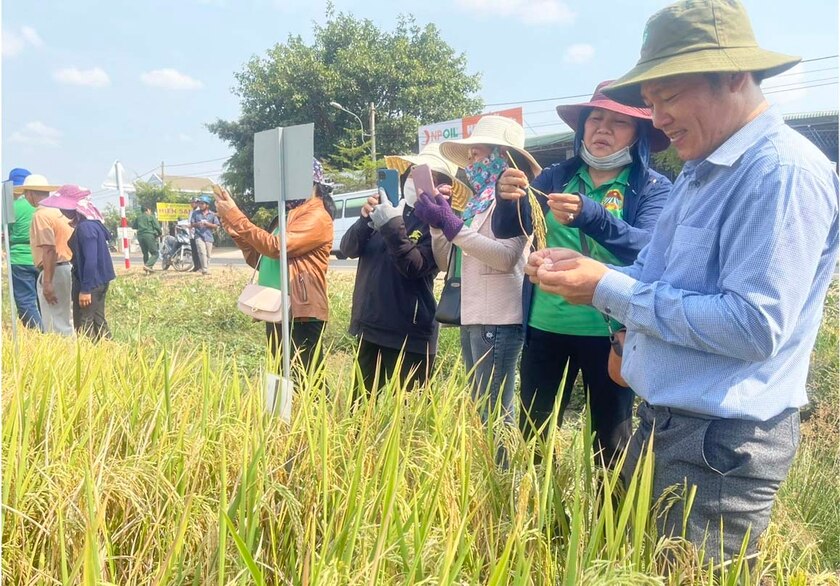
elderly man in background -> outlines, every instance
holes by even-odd
[[[45,207],[38,205],[57,187],[49,186],[49,190],[37,191],[29,189],[25,181],[23,186],[24,192],[32,205],[36,207],[31,223],[29,236],[33,262],[40,272],[37,281],[37,293],[39,301],[44,332],[48,333],[52,332],[67,336],[75,336],[72,315],[72,290],[71,265],[72,253],[68,243],[73,230],[68,219],[58,209]],[[37,177],[38,184],[46,185],[47,181],[43,176],[31,175],[26,179],[34,185]]]
[[[631,267],[611,267],[564,249],[547,249],[531,255],[527,272],[540,287],[576,303],[591,304],[627,326],[621,374],[643,400],[638,412],[641,422],[631,441],[624,473],[627,481],[648,441],[653,438],[655,500],[673,485],[697,487],[686,528],[688,540],[705,545],[706,558],[723,563],[737,557],[745,540],[748,559],[756,554],[758,539],[767,527],[778,488],[787,475],[799,443],[799,408],[807,403],[806,384],[809,358],[820,324],[824,300],[838,259],[838,179],[829,160],[811,143],[788,126],[762,95],[760,81],[795,66],[801,59],[764,50],[757,45],[745,8],[735,0],[686,0],[666,7],[647,21],[639,64],[604,92],[621,103],[652,108],[653,124],[668,135],[679,157],[686,162],[648,244]],[[667,535],[682,533],[683,504],[679,501],[660,523]]]
[[[13,182],[16,198],[14,202],[15,221],[9,224],[9,245],[13,293],[18,316],[26,327],[42,331],[42,322],[38,302],[36,286],[38,271],[34,264],[30,243],[30,227],[36,204],[33,202],[41,192],[45,197],[53,187],[46,185],[46,180],[37,175],[33,176],[27,169],[15,168],[9,173],[9,180]]]

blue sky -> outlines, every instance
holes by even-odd
[[[121,159],[130,179],[167,165],[167,173],[218,177],[230,149],[203,126],[216,118],[233,119],[239,115],[238,99],[231,93],[235,74],[249,58],[298,33],[310,41],[313,21],[324,22],[325,0],[111,0],[74,0],[70,2],[35,0],[6,0],[2,9],[2,173],[18,165],[45,175],[54,183],[80,183],[107,197],[100,187],[113,160]],[[380,28],[393,29],[398,13],[412,13],[420,25],[434,21],[449,44],[467,56],[469,71],[482,73],[481,95],[487,104],[506,103],[488,110],[514,106],[521,102],[590,93],[599,80],[620,76],[637,61],[644,22],[668,1],[653,0],[567,1],[559,0],[428,0],[413,5],[375,0],[335,0],[335,9],[373,20]],[[838,54],[838,12],[836,0],[745,0],[760,44],[769,49],[813,59]],[[764,82],[778,90],[767,96],[786,113],[838,108],[837,58],[801,64],[793,73]],[[555,105],[579,99],[552,100],[523,104],[528,136],[565,130],[554,110]]]

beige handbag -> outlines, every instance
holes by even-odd
[[[252,274],[251,281],[247,284],[237,300],[237,308],[246,315],[260,321],[277,323],[283,321],[282,300],[282,291],[271,287],[264,286],[254,283],[260,258]]]

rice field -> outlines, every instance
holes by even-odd
[[[356,380],[352,340],[347,334],[353,274],[330,273],[332,316],[325,338],[326,367],[301,376],[290,424],[266,414],[262,392],[263,329],[235,311],[235,300],[249,272],[230,268],[205,278],[189,275],[120,275],[109,294],[109,317],[116,340],[95,345],[20,331],[16,348],[4,320],[2,357],[2,572],[7,584],[313,584],[589,584],[593,585],[716,584],[840,584],[840,434],[838,430],[838,293],[836,283],[828,300],[824,327],[813,356],[810,389],[813,403],[803,415],[803,440],[794,468],[783,488],[756,567],[750,575],[739,563],[714,571],[685,542],[657,537],[651,517],[668,506],[668,499],[650,503],[652,461],[648,460],[625,492],[615,475],[595,467],[590,438],[582,432],[586,411],[574,408],[546,442],[524,443],[518,433],[498,425],[486,430],[470,400],[458,355],[457,331],[444,330],[436,373],[428,388],[416,393],[391,383],[373,398],[354,406],[350,400]],[[496,445],[506,445],[511,465],[505,470],[495,464]]]

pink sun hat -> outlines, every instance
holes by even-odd
[[[77,185],[68,184],[62,186],[41,202],[41,206],[56,208],[63,210],[75,211],[89,219],[102,221],[103,217],[99,211],[93,204],[89,197],[92,192]]]
[[[84,189],[77,185],[66,184],[60,187],[55,191],[51,192],[50,196],[43,200],[40,204],[42,206],[75,211],[80,201],[90,195],[92,191]]]
[[[561,118],[573,131],[577,131],[580,115],[583,110],[588,109],[599,108],[625,115],[641,120],[649,125],[649,132],[648,136],[652,153],[667,149],[670,144],[670,139],[660,130],[653,127],[651,112],[649,108],[640,108],[618,103],[605,95],[602,90],[615,80],[607,80],[599,83],[589,102],[574,104],[560,105],[555,108]]]

